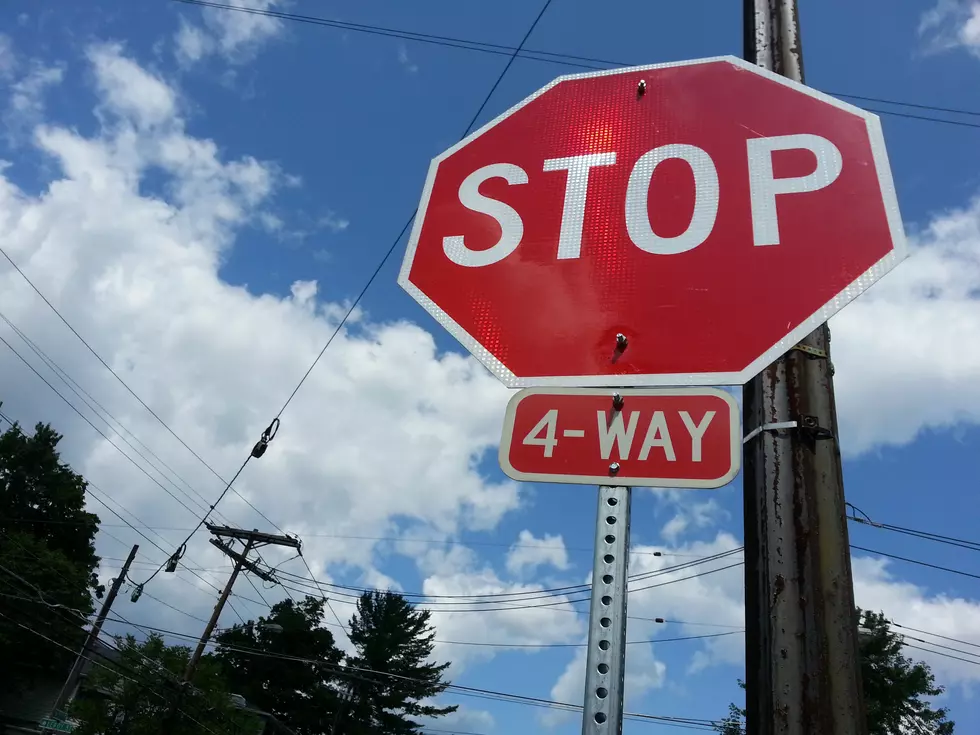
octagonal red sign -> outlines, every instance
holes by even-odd
[[[906,243],[878,117],[731,56],[562,77],[531,96],[433,160],[398,282],[507,386],[590,386],[743,384],[875,282],[906,255]]]

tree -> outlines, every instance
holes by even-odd
[[[449,685],[441,676],[450,663],[435,664],[428,661],[434,647],[433,640],[435,632],[430,623],[430,611],[416,609],[401,596],[390,592],[365,592],[358,601],[356,612],[350,622],[350,637],[357,654],[348,658],[347,667],[350,683],[350,716],[345,719],[344,735],[408,735],[423,732],[423,726],[411,718],[439,717],[456,711],[457,706],[441,708],[421,703],[444,691]]]
[[[86,481],[61,460],[57,447],[62,437],[48,425],[38,424],[32,437],[24,434],[17,423],[0,436],[0,580],[5,597],[3,607],[5,616],[0,623],[0,686],[4,691],[32,685],[39,677],[66,672],[73,655],[62,646],[77,650],[82,641],[84,618],[92,612],[91,592],[101,597],[104,591],[95,574],[99,563],[94,543],[99,517],[84,510]],[[62,644],[49,642],[20,626],[26,626]]]
[[[79,697],[72,703],[71,716],[82,722],[75,731],[76,735],[197,735],[210,732],[216,735],[234,735],[258,731],[256,718],[236,708],[222,677],[219,664],[213,660],[203,659],[195,675],[193,688],[181,685],[181,675],[190,657],[190,649],[183,646],[167,646],[161,637],[152,635],[143,642],[137,642],[134,637],[116,638],[118,654],[112,662],[101,661],[92,674],[87,694]],[[177,716],[170,722],[167,717],[175,710]]]
[[[859,652],[868,728],[868,735],[893,735],[909,732],[933,735],[953,735],[955,723],[947,718],[948,712],[946,708],[933,709],[924,698],[943,694],[944,688],[935,684],[935,679],[928,664],[913,661],[902,655],[903,642],[902,635],[893,632],[884,614],[858,610],[862,633],[859,639]],[[744,735],[745,710],[731,703],[728,716],[720,723],[718,730],[723,735]],[[740,680],[739,684],[744,690],[745,686]]]
[[[869,735],[887,735],[904,732],[933,733],[937,735],[952,735],[955,723],[947,719],[947,708],[932,709],[923,698],[939,696],[944,692],[944,688],[935,684],[935,679],[928,664],[913,661],[902,655],[903,640],[901,635],[891,631],[888,620],[880,613],[862,611],[860,624],[869,632],[861,637],[861,668],[866,704]]]
[[[335,645],[333,634],[323,624],[325,601],[308,596],[303,601],[283,600],[272,607],[269,616],[224,631],[215,638],[218,646],[213,657],[220,665],[233,691],[244,696],[249,703],[273,714],[299,735],[318,735],[329,732],[339,703],[338,689],[333,685],[337,679],[343,654]],[[279,625],[282,631],[269,629],[270,625]]]

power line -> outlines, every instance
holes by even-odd
[[[980,644],[975,643],[943,635],[936,633],[907,626],[891,621],[891,624],[902,629],[909,630],[923,634],[930,635],[935,637],[973,647],[980,649]]]
[[[482,541],[468,538],[452,539],[382,536],[375,536],[304,532],[302,538],[326,538],[359,541],[377,541],[413,543],[452,546],[473,546],[503,548],[518,548],[558,550],[593,553],[593,547],[537,544],[526,544]],[[695,554],[688,554],[665,551],[644,551],[631,549],[631,555],[671,558],[683,558],[696,559],[701,557]],[[21,522],[59,524],[76,524],[76,521],[49,519],[10,518],[6,521]],[[144,525],[144,528],[160,531],[173,531],[186,532],[192,530],[187,527],[159,526]],[[101,523],[100,527],[111,527],[112,524]]]
[[[236,645],[226,645],[210,641],[206,644],[211,647],[218,647],[254,656],[306,663],[320,666],[344,676],[352,678],[363,678],[351,671],[377,675],[399,680],[418,681],[411,677],[353,665],[335,666],[321,660],[264,651],[251,647]],[[501,698],[497,701],[509,701],[527,704],[534,704],[570,710],[581,710],[580,706],[534,697],[454,684],[449,684],[447,689],[465,696],[474,695],[488,695]],[[685,718],[635,713],[629,713],[629,718],[654,721],[702,724],[715,724],[717,721],[694,718]],[[134,625],[134,627],[157,631],[183,638],[191,638],[188,634],[154,629],[149,626]]]
[[[515,57],[532,61],[551,63],[591,70],[605,70],[611,68],[636,66],[636,63],[524,48],[455,37],[424,33],[367,24],[361,24],[314,16],[290,13],[268,9],[248,8],[204,0],[175,0],[185,4],[287,20],[300,23],[333,28],[367,34],[396,38],[439,46],[504,56],[516,52]],[[980,111],[947,107],[838,92],[828,91],[830,95],[842,98],[969,116],[980,117]],[[980,127],[976,124],[942,118],[914,115],[897,111],[864,108],[873,113],[969,127]]]
[[[420,592],[398,592],[402,597],[430,601],[425,604],[447,606],[481,604],[514,603],[559,597],[569,593],[583,593],[591,590],[591,585],[587,584],[574,585],[506,593],[487,593],[468,595],[432,595]],[[702,557],[696,560],[628,576],[628,581],[637,582],[696,567],[706,563],[723,559],[741,551],[741,547]],[[316,583],[321,595],[320,584],[334,590],[334,594],[346,597],[355,598],[364,593],[385,592],[380,589],[330,583]],[[280,571],[281,576],[294,578],[293,583],[306,582],[305,578]],[[439,600],[452,600],[443,603]],[[345,590],[357,593],[351,594]]]
[[[406,221],[377,266],[354,299],[316,357],[287,398],[277,415],[278,419],[296,395],[320,360],[378,276],[419,212],[417,206]],[[552,0],[546,0],[544,4],[525,34],[520,43],[513,51],[507,63],[495,81],[460,138],[465,138],[469,133],[491,98],[522,48],[538,24]],[[179,0],[184,3],[192,0]]]
[[[852,544],[850,548],[902,561],[913,564],[972,578],[976,579],[980,579],[980,575],[975,574],[942,566],[916,560],[875,550]]]
[[[130,430],[76,381],[52,358],[46,353],[1,311],[0,317],[67,387],[95,414],[104,421],[109,429],[118,433],[122,439],[150,465],[190,500],[189,496],[167,477],[165,472],[151,462],[140,450],[135,447],[110,423],[108,418],[138,443],[158,462],[180,481],[206,506],[207,502],[203,495],[192,486],[178,473],[157,455]],[[100,410],[108,419],[99,414]]]
[[[38,288],[1,246],[0,253],[30,286],[35,292],[87,349],[146,410],[186,449],[218,479],[224,483],[225,481],[218,472],[201,457],[149,406],[142,399],[112,368],[66,319],[61,313]],[[236,490],[236,494],[257,513],[264,519],[279,530],[277,526]],[[228,492],[238,472],[222,493],[221,498]]]
[[[166,698],[146,682],[131,678],[120,672],[119,668],[125,668],[118,662],[112,662],[112,666],[102,663],[91,656],[81,655],[84,659],[119,676],[148,689],[166,703]],[[0,612],[0,617],[10,620],[19,627],[73,654],[80,655],[77,651],[40,632],[29,626],[23,624]],[[212,735],[217,735],[213,730],[196,719],[184,710],[178,709],[178,711],[204,730]],[[111,649],[122,652],[118,648],[107,643],[100,638],[100,643]],[[128,669],[129,673],[133,673],[133,669]]]
[[[0,341],[9,349],[39,378],[80,417],[138,469],[186,510],[196,517],[198,511],[191,508],[152,475],[114,442],[57,389],[22,355],[0,334]]]
[[[865,516],[861,518],[853,515],[847,516],[848,520],[873,527],[940,543],[976,551],[980,551],[980,542],[904,527],[886,523],[880,523],[873,520],[862,510],[850,503],[846,503],[852,510]]]
[[[524,610],[542,608],[549,608],[557,610],[564,610],[561,606],[590,601],[590,596],[572,599],[562,599],[554,602],[516,605],[508,605],[504,603],[498,603],[494,606],[486,606],[490,603],[484,603],[484,607],[474,607],[461,610],[442,607],[435,607],[431,604],[420,603],[433,611],[442,614],[483,613],[513,610]],[[696,574],[671,580],[657,584],[644,586],[629,592],[641,591],[677,583],[727,570],[742,565],[743,561],[737,563],[700,572]],[[335,600],[339,602],[352,605],[357,603],[345,600]],[[566,611],[578,614],[585,611],[568,610]],[[305,593],[303,589],[294,589],[294,591]],[[355,598],[355,595],[340,595]],[[479,600],[472,603],[479,604]]]

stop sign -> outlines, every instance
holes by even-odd
[[[507,385],[597,386],[743,384],[876,281],[906,255],[905,239],[878,117],[731,56],[561,77],[432,160],[398,283]]]

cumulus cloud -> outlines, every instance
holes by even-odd
[[[924,640],[932,644],[931,648],[953,645],[963,649],[968,647],[906,629],[915,628],[980,646],[980,600],[972,600],[940,594],[931,596],[922,588],[903,581],[895,576],[888,561],[877,557],[862,556],[852,559],[856,604],[865,609],[884,612],[887,617],[901,626],[894,631],[908,636],[907,644],[919,647],[904,652],[909,658],[926,661],[943,684],[975,684],[980,681],[980,666],[943,655],[944,651],[933,653],[921,650]]]
[[[6,251],[53,304],[160,417],[223,477],[230,477],[335,328],[343,308],[306,279],[281,296],[223,283],[218,271],[234,246],[236,234],[288,183],[275,165],[248,157],[224,158],[214,142],[189,135],[180,116],[179,91],[113,45],[96,45],[87,53],[97,92],[99,126],[91,136],[52,122],[36,127],[34,141],[58,173],[35,195],[0,175],[0,238]],[[520,502],[516,484],[488,479],[477,470],[480,459],[497,441],[507,392],[471,358],[438,352],[431,334],[408,322],[378,323],[354,317],[356,323],[341,331],[284,415],[281,429],[264,458],[250,462],[235,489],[284,530],[309,535],[304,552],[317,575],[329,580],[329,567],[342,563],[370,578],[380,562],[375,545],[336,537],[394,535],[405,522],[442,533],[491,528]],[[122,430],[87,407],[7,326],[0,333],[154,479],[150,479],[70,410],[7,349],[0,345],[5,411],[24,422],[51,421],[65,434],[64,457],[95,484],[93,489],[126,519],[161,527],[141,543],[141,558],[160,561],[225,486],[177,443],[77,341],[15,271],[0,269],[0,310],[161,460],[157,463]],[[182,611],[160,608],[156,620],[176,631],[200,625],[180,612],[203,614],[213,602],[208,584],[180,575],[161,575],[146,591],[162,599],[182,599]],[[218,518],[249,527],[270,526],[232,492],[220,506]],[[187,566],[222,569],[225,560],[199,536],[187,551]],[[136,536],[123,527],[99,538],[101,553],[116,558]],[[142,189],[149,172],[164,183],[150,195]],[[121,523],[108,510],[93,505],[107,523]],[[225,576],[220,573],[201,575],[219,585]],[[156,605],[148,595],[138,603],[149,611]],[[306,573],[299,561],[283,569]]]
[[[536,571],[540,566],[549,565],[561,570],[567,569],[569,565],[567,553],[561,536],[544,534],[543,538],[537,538],[528,530],[522,530],[519,535],[518,540],[511,548],[507,555],[506,562],[507,569],[513,574]]]
[[[980,333],[980,199],[976,198],[966,206],[939,213],[912,237],[910,258],[831,321],[842,448],[851,457],[885,444],[900,445],[912,441],[922,430],[951,428],[960,423],[980,423],[980,344],[963,336]]]
[[[520,650],[531,656],[541,651],[535,645],[580,642],[586,627],[567,600],[577,597],[572,594],[547,595],[541,592],[543,584],[504,580],[487,564],[482,561],[467,547],[455,546],[448,550],[432,549],[418,557],[419,568],[426,574],[422,591],[432,598],[433,623],[439,632],[437,638],[446,641],[461,641],[495,644],[487,647],[439,643],[434,654],[435,660],[452,660],[451,672],[455,675],[470,663],[488,660],[501,651]],[[478,615],[459,611],[468,609],[487,610],[492,605],[493,611]],[[469,598],[438,603],[448,595]]]
[[[923,39],[927,51],[933,52],[959,48],[964,48],[976,55],[980,55],[980,2],[959,0],[938,0],[935,6],[921,15],[919,27],[919,34]]]
[[[181,16],[179,29],[174,37],[174,54],[182,65],[190,65],[212,55],[219,55],[229,63],[237,64],[250,61],[263,45],[283,34],[284,28],[281,20],[254,11],[274,10],[281,4],[280,0],[228,0],[228,4],[243,10],[235,10],[212,8],[201,8],[202,24],[198,25]]]

